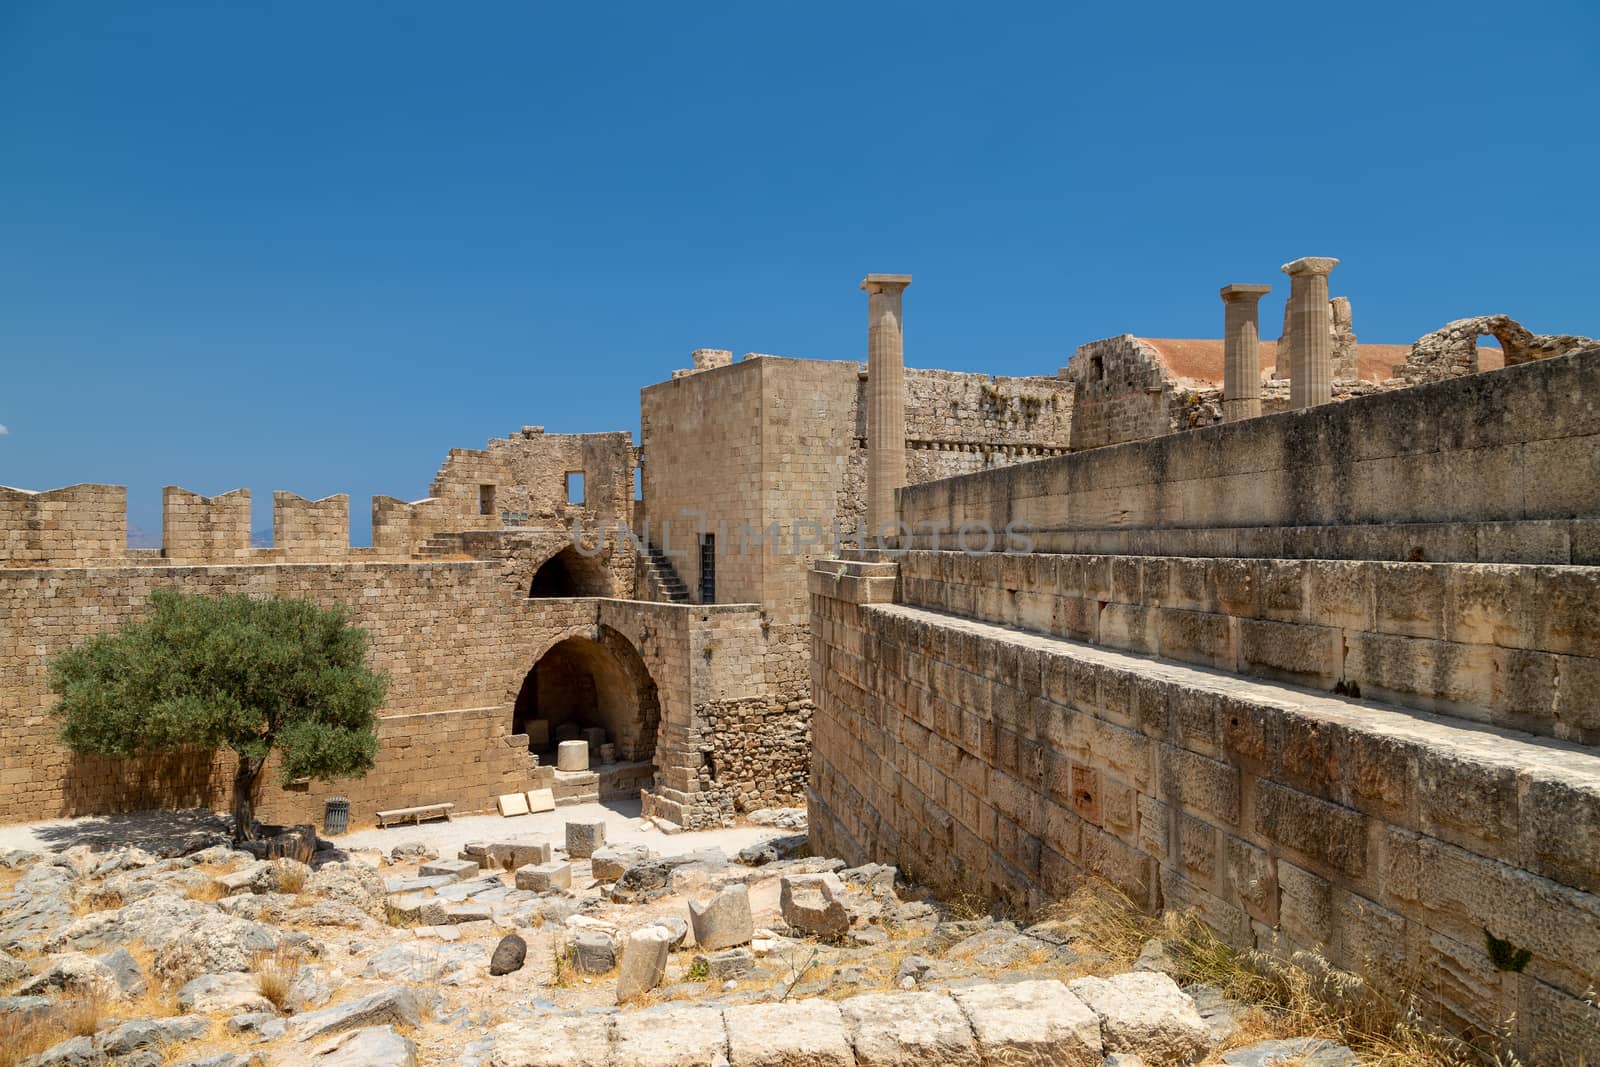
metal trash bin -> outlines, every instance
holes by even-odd
[[[345,797],[328,797],[325,801],[323,832],[330,836],[337,836],[346,833],[349,828],[349,800]]]

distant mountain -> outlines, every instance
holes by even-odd
[[[254,548],[269,548],[273,547],[274,541],[273,531],[269,528],[262,530],[252,530],[250,537],[250,545]]]
[[[158,533],[153,533],[135,525],[130,524],[127,528],[126,545],[127,549],[160,549],[162,545],[161,538]]]

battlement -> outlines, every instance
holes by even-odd
[[[42,492],[0,486],[0,565],[66,562],[78,564],[126,555],[127,522],[126,489],[121,485],[77,484]]]

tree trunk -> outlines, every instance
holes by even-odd
[[[234,837],[236,842],[256,840],[255,804],[260,775],[266,760],[239,755],[234,782],[233,797]]]

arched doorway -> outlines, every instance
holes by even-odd
[[[532,579],[528,594],[530,598],[586,597],[610,595],[608,574],[598,557],[585,557],[571,545],[554,554],[538,567]]]
[[[601,797],[634,795],[653,778],[654,754],[660,722],[660,707],[657,689],[636,649],[618,633],[602,625],[585,634],[568,636],[546,649],[526,675],[513,707],[513,733],[527,735],[530,750],[539,755],[541,764],[555,766],[557,745],[564,740],[590,740],[590,770],[598,774]]]

